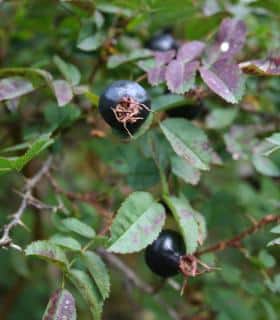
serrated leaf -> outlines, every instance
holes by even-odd
[[[100,31],[95,34],[96,35],[90,36],[80,41],[77,46],[80,50],[88,52],[91,51],[93,51],[99,48],[105,40],[106,39],[106,35],[101,31]]]
[[[36,256],[43,259],[54,263],[65,269],[68,267],[68,261],[66,256],[61,248],[54,244],[49,241],[44,240],[42,241],[36,241],[29,244],[25,250],[25,254],[28,256]]]
[[[208,140],[206,135],[202,130],[195,126],[189,121],[179,118],[174,118],[172,119],[168,119],[162,122],[160,126],[164,134],[171,145],[176,154],[183,158],[191,165],[198,169],[205,170],[209,169],[208,165],[211,161],[211,153]]]
[[[175,156],[171,158],[171,165],[173,174],[180,178],[185,182],[194,185],[198,184],[198,183],[200,179],[200,171],[190,165],[185,159]]]
[[[68,63],[63,60],[58,56],[55,56],[53,60],[54,60],[54,62],[60,71],[68,82],[75,86],[79,84],[80,83],[81,75],[80,71],[78,69],[75,65]]]
[[[192,41],[182,45],[178,50],[178,51],[176,59],[180,61],[181,62],[186,63],[191,61],[195,59],[201,55],[205,47],[205,43],[204,43],[200,41]]]
[[[101,320],[101,316],[103,304],[102,298],[100,294],[98,289],[95,284],[87,274],[83,271],[76,269],[71,269],[66,275],[75,286],[83,297],[87,303],[91,314],[92,320]]]
[[[61,221],[61,222],[64,227],[68,230],[78,234],[84,237],[89,238],[94,238],[96,234],[94,230],[88,225],[75,218],[67,218]]]
[[[43,320],[76,320],[77,318],[75,302],[75,300],[71,293],[68,290],[64,289],[57,289],[51,296],[42,319]]]
[[[0,80],[0,101],[14,99],[31,92],[35,89],[30,81],[17,77],[11,77],[4,79]]]
[[[154,85],[152,86],[157,85],[164,82],[165,81],[166,73],[166,66],[158,66],[160,67],[155,67],[149,70],[148,69],[147,75],[149,84]]]
[[[264,59],[254,60],[253,60],[240,63],[239,66],[242,70],[244,73],[256,75],[261,76],[279,76],[280,74],[280,56],[276,57],[269,57]]]
[[[47,134],[43,135],[36,140],[31,145],[24,155],[21,156],[13,160],[12,161],[12,167],[18,171],[19,171],[30,161],[44,150],[54,143],[54,140]]]
[[[79,242],[73,238],[71,237],[64,236],[59,234],[56,234],[49,239],[49,241],[61,247],[68,249],[72,251],[81,251],[82,248]]]
[[[59,106],[63,106],[69,103],[73,98],[73,93],[71,85],[66,81],[62,80],[54,80],[53,83],[54,92]]]
[[[107,249],[112,252],[123,253],[129,253],[136,252],[141,250],[154,241],[160,232],[164,224],[165,218],[165,211],[163,206],[155,202],[151,194],[144,192],[134,192],[125,200],[118,211],[111,228],[111,240],[110,238],[111,246]]]
[[[237,64],[234,63],[227,60],[219,60],[209,69],[203,67],[199,68],[200,74],[203,80],[211,90],[228,102],[231,103],[237,103],[243,95],[244,87],[244,80],[240,71]]]
[[[30,161],[39,154],[45,149],[51,145],[55,141],[48,135],[43,135],[40,137],[31,144],[24,144],[25,147],[29,145],[29,148],[22,156],[9,158],[1,157],[0,158],[0,172],[2,173],[6,173],[14,170],[19,171]],[[12,152],[12,149],[8,150]]]
[[[194,86],[196,71],[197,71],[199,66],[199,62],[197,61],[192,61],[188,63],[184,63],[177,59],[172,61],[171,62],[167,67],[165,75],[166,80],[168,88],[170,91],[175,93],[182,94],[193,88]]]
[[[110,278],[109,273],[105,264],[101,258],[96,254],[93,252],[88,251],[83,254],[82,259],[90,274],[94,280],[97,287],[98,287],[100,294],[104,300],[109,297],[110,291]]]
[[[210,65],[215,62],[223,59],[230,60],[236,56],[240,51],[244,45],[246,38],[246,34],[247,30],[244,22],[236,19],[227,18],[222,21],[214,43],[207,51],[207,61]]]
[[[176,55],[176,51],[174,50],[167,50],[169,51],[160,52],[162,51],[157,51],[153,52],[153,55],[155,59],[157,67],[158,66],[160,66],[165,65],[172,61],[172,60],[175,56]]]
[[[170,196],[172,197],[165,197],[165,200],[171,211],[182,233],[187,250],[187,254],[193,254],[196,250],[200,241],[200,237],[198,224],[194,216],[193,210],[187,201],[183,199]]]

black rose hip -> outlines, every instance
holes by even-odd
[[[178,232],[170,230],[165,230],[160,233],[158,238],[150,245],[146,248],[145,255],[145,259],[147,264],[151,271],[160,276],[165,278],[173,276],[179,273],[179,269],[180,259],[185,253],[185,247],[184,242],[182,236]]]
[[[168,51],[174,49],[176,50],[178,47],[178,45],[172,34],[169,32],[160,32],[152,37],[148,42],[146,47],[154,51],[162,51],[160,52]]]
[[[151,105],[150,97],[149,96],[144,88],[136,82],[125,80],[121,80],[113,83],[105,89],[100,98],[99,105],[99,111],[106,122],[114,129],[118,131],[122,134],[131,137],[140,127],[145,121],[149,114]]]

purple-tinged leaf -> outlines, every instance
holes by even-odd
[[[71,85],[67,82],[63,80],[54,80],[53,83],[54,92],[57,99],[58,103],[59,106],[63,106],[67,104],[71,101],[73,97],[73,93]]]
[[[22,78],[14,77],[4,79],[0,80],[0,101],[14,99],[31,92],[35,89],[34,88],[31,82]]]
[[[44,314],[42,320],[76,320],[77,318],[76,312],[75,299],[74,298],[70,292],[64,289],[58,289],[51,296],[48,304]]]
[[[233,58],[236,54],[240,52],[240,51],[244,45],[246,38],[246,31],[247,31],[245,23],[243,21],[234,19],[226,18],[222,22],[216,37],[215,43],[208,49],[207,56],[207,63],[211,64],[218,60],[223,59],[229,59]]]
[[[162,52],[157,51],[153,53],[156,61],[157,65],[163,65],[167,64],[174,58],[176,53],[175,50],[168,50],[170,51]]]
[[[240,69],[245,73],[250,74],[264,76],[280,76],[280,55],[277,57],[269,57],[265,59],[247,61],[239,64]]]
[[[205,67],[200,67],[200,73],[203,80],[208,86],[211,90],[228,102],[231,103],[237,103],[242,96],[244,87],[244,80],[237,64],[227,60],[218,60],[209,70]]]
[[[188,201],[182,198],[177,198],[173,196],[171,197],[166,197],[165,200],[171,210],[173,216],[177,223],[182,235],[183,236],[187,251],[188,254],[193,254],[196,250],[198,246],[202,239],[199,228],[198,222],[196,219],[196,213],[194,209],[190,205]]]
[[[148,80],[148,82],[152,85],[157,85],[165,81],[166,66],[159,66],[161,67],[156,67],[152,69],[147,72]]]
[[[140,251],[155,240],[158,236],[165,222],[165,210],[163,206],[155,201],[151,194],[144,192],[134,192],[123,202],[113,222],[111,229],[111,237],[110,242],[111,244],[107,251],[118,253],[131,253]]]
[[[196,71],[198,70],[199,66],[199,62],[197,61],[193,61],[186,64],[176,59],[177,60],[174,60],[167,66],[165,78],[166,78],[168,89],[172,92],[180,94],[182,94],[193,88],[194,86]]]
[[[186,63],[191,61],[195,59],[201,55],[205,47],[205,43],[198,41],[192,41],[187,43],[186,43],[181,46],[178,51],[176,59],[182,62]]]

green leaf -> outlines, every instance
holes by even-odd
[[[49,136],[51,135],[47,134],[41,136],[32,144],[28,150],[23,156],[16,158],[13,162],[13,166],[16,170],[20,171],[23,167],[35,157],[40,154],[40,153],[51,145],[55,141]]]
[[[92,320],[101,320],[101,316],[103,303],[102,298],[97,287],[96,286],[89,276],[83,271],[76,269],[71,269],[66,275],[75,286],[83,297],[87,303],[90,310]]]
[[[100,294],[104,300],[109,297],[110,291],[110,278],[109,273],[105,264],[101,258],[96,254],[93,252],[88,251],[83,254],[82,259],[90,274],[95,282],[95,283],[99,290]]]
[[[28,256],[36,256],[43,259],[51,262],[57,264],[60,268],[67,269],[68,265],[67,257],[62,249],[49,241],[44,240],[42,241],[36,241],[29,244],[25,250],[25,254]]]
[[[277,238],[271,241],[267,244],[267,246],[280,245],[280,237],[278,238]]]
[[[105,40],[106,39],[106,35],[101,31],[100,31],[91,36],[90,36],[80,41],[77,46],[80,49],[87,52],[92,51],[93,51],[99,48]]]
[[[280,234],[280,224],[276,226],[270,230],[270,232],[278,234]]]
[[[86,224],[75,218],[67,218],[63,220],[62,221],[62,225],[67,229],[84,237],[89,238],[94,238],[96,234],[94,230],[89,226]]]
[[[184,159],[177,156],[175,156],[171,158],[171,165],[173,174],[180,178],[185,182],[194,185],[198,184],[198,183],[200,179],[200,171],[193,167]]]
[[[21,156],[17,157],[9,158],[0,157],[0,173],[6,173],[10,171],[16,170],[17,171],[21,171],[23,167],[35,157],[40,154],[40,153],[51,145],[55,141],[49,137],[51,136],[47,134],[41,136],[30,145],[28,150]]]
[[[132,138],[130,139],[135,140],[144,135],[148,130],[151,126],[153,122],[153,114],[151,111],[148,115],[148,116],[145,121],[137,131],[132,137]]]
[[[54,56],[54,59],[53,57],[54,62],[62,74],[68,82],[75,86],[76,85],[80,84],[81,74],[77,67],[72,64],[68,63],[67,63],[58,56]]]
[[[276,146],[280,146],[280,133],[275,133],[270,137],[266,139],[266,140],[273,144],[278,145]]]
[[[207,116],[206,121],[208,128],[216,129],[220,129],[224,128],[228,126],[233,122],[237,115],[238,111],[238,110],[233,108],[231,109],[227,109],[217,108],[219,109],[215,109]]]
[[[137,190],[141,190],[146,189],[154,185],[159,182],[159,178],[158,169],[152,159],[138,158],[132,164],[131,162],[129,168],[129,172],[127,175],[126,179],[128,184]]]
[[[123,202],[111,227],[111,240],[110,238],[111,245],[108,250],[112,252],[121,253],[130,253],[140,251],[155,240],[163,227],[165,219],[165,211],[163,206],[155,202],[151,194],[144,192],[134,192]]]
[[[191,165],[198,169],[205,170],[210,170],[208,165],[211,161],[211,151],[207,137],[203,131],[194,125],[189,121],[182,119],[176,118],[168,119],[162,122],[160,126],[164,134],[171,145],[176,154],[184,159]]]
[[[51,296],[49,302],[47,306],[44,314],[42,320],[58,320],[62,319],[69,320],[76,320],[77,318],[75,302],[75,300],[71,293],[68,290],[64,289],[57,289]]]
[[[257,171],[262,174],[267,176],[274,177],[279,177],[280,175],[280,169],[272,160],[267,157],[256,154],[256,155],[253,156],[252,161]]]
[[[44,116],[46,120],[50,125],[53,131],[54,130],[58,128],[65,128],[71,126],[74,122],[80,118],[81,114],[81,112],[79,108],[72,104],[67,105],[64,109],[59,107],[55,104],[50,104],[45,107],[44,112]]]
[[[140,59],[151,57],[151,51],[146,49],[136,49],[138,50],[133,50],[131,53],[127,54],[111,55],[107,63],[107,67],[110,69],[116,68],[122,64],[139,60]]]
[[[174,108],[188,104],[188,100],[180,95],[170,94],[166,94],[157,97],[153,99],[153,108],[152,106],[153,111],[157,112],[169,110],[173,108]]]
[[[223,313],[226,316],[222,319],[238,320],[243,319],[256,319],[256,315],[253,308],[252,308],[245,302],[247,301],[236,294],[236,289],[235,291],[228,289],[219,288],[217,291],[216,288],[212,288],[207,290],[207,296],[206,298],[211,306],[215,311]]]
[[[61,247],[68,249],[72,251],[81,251],[82,248],[81,247],[80,243],[76,240],[74,238],[65,236],[58,234],[56,234],[49,239],[50,242]]]
[[[265,250],[261,250],[259,253],[258,258],[260,262],[263,266],[265,268],[271,268],[275,266],[276,262],[274,257]]]
[[[275,275],[273,280],[269,279],[268,278],[265,282],[268,288],[274,293],[280,293],[280,274],[278,273],[279,274]]]
[[[180,229],[184,239],[188,254],[193,254],[196,250],[200,241],[200,235],[198,223],[195,217],[194,211],[186,200],[180,198],[165,196],[164,199],[166,203],[170,209]]]

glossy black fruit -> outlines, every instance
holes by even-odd
[[[180,257],[185,254],[185,247],[183,239],[180,234],[174,231],[170,230],[165,230],[160,233],[158,238],[150,245],[146,248],[145,255],[145,259],[147,264],[152,271],[156,274],[160,276],[165,278],[173,276],[179,273],[179,269]]]
[[[175,49],[175,51],[178,47],[178,45],[176,41],[171,33],[167,31],[168,32],[164,31],[166,32],[162,32],[155,35],[149,40],[146,47],[154,51],[167,51],[173,49]]]
[[[99,111],[106,122],[113,128],[117,130],[122,134],[128,136],[132,136],[145,121],[149,114],[151,105],[150,97],[142,86],[135,82],[126,80],[121,80],[113,83],[105,89],[100,98],[99,105]]]

